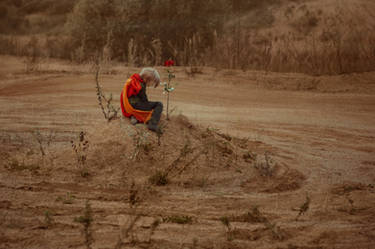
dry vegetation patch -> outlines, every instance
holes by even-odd
[[[30,195],[27,200],[33,208],[29,210],[31,216],[35,211],[39,218],[30,222],[35,229],[54,230],[69,226],[78,232],[71,242],[89,248],[98,242],[96,238],[109,225],[101,219],[124,212],[121,207],[125,207],[126,212],[133,217],[123,224],[110,223],[111,230],[120,227],[117,244],[112,246],[140,245],[155,246],[153,238],[160,236],[158,229],[180,226],[198,226],[207,219],[199,213],[192,213],[187,209],[183,212],[171,212],[163,205],[158,207],[157,203],[167,201],[170,194],[177,195],[177,200],[184,197],[179,195],[185,192],[199,193],[203,190],[213,191],[221,189],[241,191],[244,187],[240,184],[252,178],[252,183],[262,185],[262,188],[272,187],[274,183],[282,181],[276,170],[274,174],[259,178],[259,169],[255,168],[256,162],[251,141],[230,136],[212,128],[205,128],[192,124],[185,116],[173,116],[165,126],[161,138],[151,132],[143,125],[131,125],[127,119],[119,119],[99,124],[85,132],[81,132],[71,144],[65,148],[60,147],[54,152],[51,146],[47,152],[54,154],[52,166],[46,158],[47,154],[42,139],[33,146],[41,152],[27,157],[27,148],[20,149],[17,153],[18,162],[13,162],[10,158],[7,163],[3,162],[1,172],[16,178],[27,178],[28,172],[32,173],[36,178],[29,184],[21,186],[13,186],[11,180],[1,187],[7,191],[21,191]],[[263,223],[265,228],[258,230],[248,230],[252,234],[246,235],[246,229],[237,228],[229,229],[226,233],[227,241],[245,240],[254,241],[264,238],[269,238],[281,241],[286,238],[276,223],[270,221],[255,208],[244,215],[229,217],[227,227],[231,221],[247,223]],[[24,203],[19,198],[1,202],[1,209],[6,210],[18,203]],[[143,217],[153,217],[154,221],[151,225],[144,225]],[[43,198],[42,204],[34,203],[38,198]],[[278,191],[289,191],[297,188],[286,188]],[[6,240],[9,246],[18,242]],[[18,227],[9,227],[10,231],[17,231]],[[47,201],[46,193],[53,201]],[[154,206],[155,210],[149,209],[148,205]],[[257,187],[250,191],[256,193]],[[23,164],[23,157],[28,159]],[[118,211],[112,214],[113,208]],[[34,163],[40,163],[34,168]],[[3,153],[6,158],[10,155]],[[110,203],[115,205],[112,209]],[[62,222],[61,215],[65,217]]]

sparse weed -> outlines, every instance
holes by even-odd
[[[176,176],[182,174],[186,169],[188,167],[192,164],[198,159],[200,155],[204,153],[205,149],[203,148],[202,150],[195,154],[193,158],[189,161],[185,163],[182,167],[178,168],[177,167],[188,155],[193,153],[198,147],[192,147],[189,138],[186,138],[184,146],[181,148],[180,153],[176,159],[166,168],[162,174],[166,177],[170,175],[173,170]]]
[[[80,170],[80,175],[83,177],[88,177],[89,175],[88,169],[87,169],[85,164],[87,159],[87,152],[89,148],[89,142],[85,137],[85,133],[81,131],[80,133],[77,141],[71,141],[71,145],[76,156],[77,165]]]
[[[270,221],[265,215],[261,213],[258,206],[253,206],[251,210],[243,215],[237,216],[222,217],[221,220],[224,225],[229,226],[231,220],[232,221],[242,222],[255,223],[261,223],[264,225],[265,229],[271,231],[272,235],[273,238],[279,240],[284,240],[285,238],[285,234],[280,227],[276,225],[276,223]],[[232,233],[230,232],[235,230],[231,229],[228,229],[228,233]]]
[[[33,138],[35,139],[38,145],[39,150],[41,154],[44,163],[44,159],[47,155],[47,152],[49,148],[54,140],[56,136],[56,133],[53,131],[51,131],[47,134],[43,134],[38,128],[31,133]],[[53,159],[51,158],[51,163]]]
[[[93,221],[92,212],[91,206],[88,200],[87,200],[85,205],[84,214],[81,216],[75,218],[74,221],[82,224],[84,227],[85,242],[87,249],[90,249],[93,241],[93,239],[90,227]]]
[[[251,151],[247,151],[243,154],[243,158],[246,162],[250,163],[255,161],[256,163],[257,158],[257,154],[255,153],[249,152]]]
[[[226,216],[221,216],[223,217],[219,217],[221,218],[219,219],[224,226],[228,228],[230,227],[230,219]]]
[[[129,223],[124,226],[120,227],[120,233],[118,241],[115,247],[115,249],[119,249],[122,248],[123,245],[130,244],[134,246],[137,242],[137,241],[136,237],[134,233],[134,229],[136,222],[142,217],[139,215],[134,216],[136,217],[131,217],[128,222]]]
[[[347,213],[351,215],[354,215],[356,211],[360,210],[358,209],[356,209],[354,205],[354,200],[350,197],[350,193],[346,193],[345,195],[345,199],[348,201],[349,207],[350,208],[346,207],[341,207],[337,209],[338,211]]]
[[[54,222],[53,216],[53,212],[52,212],[48,210],[47,209],[44,213],[44,222],[46,227],[48,228],[52,226]]]
[[[136,186],[134,181],[133,181],[130,187],[129,194],[129,199],[128,197],[129,201],[130,207],[133,207],[137,205],[141,200],[140,195],[139,197],[139,192]]]
[[[264,161],[257,160],[254,165],[255,168],[259,173],[262,177],[272,177],[274,173],[275,169],[275,164],[268,151],[266,151],[264,155]]]
[[[169,180],[166,173],[165,172],[157,171],[153,174],[153,175],[149,177],[149,182],[154,185],[160,186],[164,186],[168,184],[169,182]]]
[[[151,225],[149,236],[149,237],[148,243],[151,243],[151,240],[154,233],[157,228],[161,223],[160,219],[159,218],[155,218],[152,224]]]
[[[228,241],[232,241],[233,239],[233,232],[232,232],[233,230],[230,222],[230,218],[226,216],[223,216],[219,219],[224,226],[225,226],[226,230],[226,236]]]
[[[159,124],[159,129],[157,133],[158,141],[158,146],[161,146],[161,138],[164,133],[166,128],[167,128],[168,123],[166,122],[161,121]]]
[[[154,218],[153,222],[148,226],[149,230],[148,238],[144,240],[140,241],[136,233],[136,225],[137,221],[143,216],[136,214],[136,209],[131,209],[133,213],[128,219],[126,224],[120,226],[120,232],[119,237],[117,243],[115,247],[117,249],[119,249],[126,245],[130,245],[132,247],[139,243],[145,244],[143,243],[150,244],[152,241],[152,237],[155,232],[155,231],[159,226],[161,224],[161,220],[158,218]]]
[[[168,223],[186,224],[192,224],[193,222],[193,217],[185,215],[174,215],[166,217],[163,218],[163,222]]]
[[[238,144],[239,147],[243,149],[247,149],[249,139],[251,138],[247,137],[244,137],[246,138],[239,139]]]
[[[80,171],[80,176],[84,178],[86,178],[90,176],[90,174],[87,168],[88,167],[83,167]]]
[[[208,134],[215,133],[219,133],[220,131],[220,129],[213,127],[208,126],[206,129],[206,131]]]
[[[250,216],[259,222],[263,223],[266,229],[270,230],[274,239],[279,240],[281,241],[285,239],[285,234],[281,229],[275,222],[271,222],[266,216],[262,215],[258,209],[258,207],[254,207],[252,211],[252,213],[247,213],[252,215]]]
[[[351,199],[349,194],[346,194],[345,196],[348,201],[348,202],[350,205],[349,213],[352,214],[354,214],[355,210],[354,203],[353,199]]]
[[[66,196],[60,196],[56,198],[56,201],[60,201],[64,204],[73,204],[73,203],[75,196],[73,195],[69,192],[67,192]]]
[[[244,219],[244,221],[249,222],[262,223],[266,221],[268,219],[259,211],[258,206],[254,206],[251,211],[247,212],[247,214],[243,217]]]
[[[297,221],[301,215],[305,214],[309,209],[311,200],[309,196],[308,195],[307,193],[306,195],[306,199],[305,201],[298,209],[299,212],[295,220]]]
[[[228,218],[232,221],[242,222],[255,223],[263,223],[267,221],[267,217],[260,212],[258,206],[253,206],[252,209],[244,214],[237,216],[231,216]]]
[[[232,137],[228,134],[226,134],[219,132],[217,132],[215,133],[229,142],[232,141]]]
[[[271,223],[270,221],[266,220],[264,223],[265,227],[271,231],[272,235],[273,238],[277,240],[281,241],[285,239],[285,237],[284,233],[276,223]]]
[[[140,127],[135,127],[135,133],[130,135],[132,137],[134,145],[134,149],[133,153],[130,157],[131,160],[139,160],[141,156],[141,152],[147,154],[153,149],[153,145],[152,144],[149,140],[148,138],[149,134],[146,132]]]
[[[209,178],[205,176],[201,176],[203,177],[199,177],[195,179],[192,179],[195,181],[195,185],[198,187],[203,188],[207,186],[208,184],[208,182]]]

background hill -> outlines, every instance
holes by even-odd
[[[0,41],[0,52],[4,54],[46,56],[68,59],[81,63],[97,57],[125,62],[134,66],[151,65],[159,65],[168,58],[176,60],[178,65],[190,66],[194,70],[198,71],[201,66],[214,66],[218,68],[236,68],[246,70],[251,69],[284,72],[301,72],[311,74],[336,74],[369,71],[374,70],[375,44],[375,17],[372,13],[375,9],[375,2],[368,0],[285,0],[247,1],[241,0],[199,1],[193,0],[180,2],[172,1],[94,0],[42,1],[14,1],[2,0],[0,4],[0,31],[2,35]]]

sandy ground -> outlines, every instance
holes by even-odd
[[[114,160],[97,169],[104,175],[87,179],[79,175],[72,165],[74,160],[70,142],[80,131],[103,134],[105,123],[96,99],[93,74],[88,72],[90,67],[68,65],[52,61],[42,65],[42,73],[24,74],[22,62],[18,58],[2,56],[0,64],[0,138],[2,142],[0,179],[0,248],[375,248],[375,242],[375,134],[375,73],[315,77],[304,75],[233,71],[204,68],[202,73],[189,78],[182,68],[176,68],[176,90],[171,96],[172,115],[183,114],[200,129],[248,139],[248,148],[261,155],[269,153],[277,163],[288,167],[280,178],[263,179],[252,171],[246,175],[241,162],[238,169],[222,173],[232,180],[220,182],[219,169],[212,165],[211,172],[198,173],[199,179],[207,179],[208,183],[192,187],[184,187],[176,181],[170,185],[159,187],[146,184],[143,178],[148,174],[146,169],[142,169],[140,175],[133,175],[145,200],[136,208],[129,206],[131,187],[129,179],[121,183],[120,165]],[[22,153],[38,154],[38,142],[31,134],[37,130],[45,134],[54,133],[51,148],[53,157],[32,169],[24,163],[25,168],[15,167],[14,158],[21,164]],[[101,83],[106,93],[112,92],[117,106],[120,92],[127,77],[140,69],[114,67],[115,74],[101,75]],[[283,180],[283,174],[303,180],[290,187],[283,187],[274,191],[264,190],[257,186]],[[74,218],[84,214],[86,200],[90,201],[93,220],[87,229]],[[255,206],[271,221],[238,218],[242,215],[251,213]],[[149,99],[166,103],[161,88],[149,89]],[[168,130],[164,143],[177,144],[179,134]],[[170,221],[173,215],[192,217],[188,225]],[[310,198],[307,211],[296,220],[298,210],[306,201],[306,195]],[[109,137],[92,141],[104,151]],[[153,223],[158,217],[163,221],[154,229]],[[223,217],[230,217],[226,227]],[[158,69],[165,77],[165,68]],[[65,168],[58,160],[64,158]],[[150,160],[147,165],[158,165]],[[295,176],[286,172],[299,172]],[[186,129],[176,124],[176,129]],[[118,147],[124,146],[120,141]]]

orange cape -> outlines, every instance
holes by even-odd
[[[141,85],[140,83],[144,81],[141,78],[138,74],[133,74],[126,82],[123,89],[121,93],[120,99],[122,112],[125,117],[129,117],[133,116],[139,121],[145,123],[147,123],[151,117],[153,111],[144,111],[138,110],[132,107],[129,102],[128,99],[130,96],[137,95],[141,89]]]

